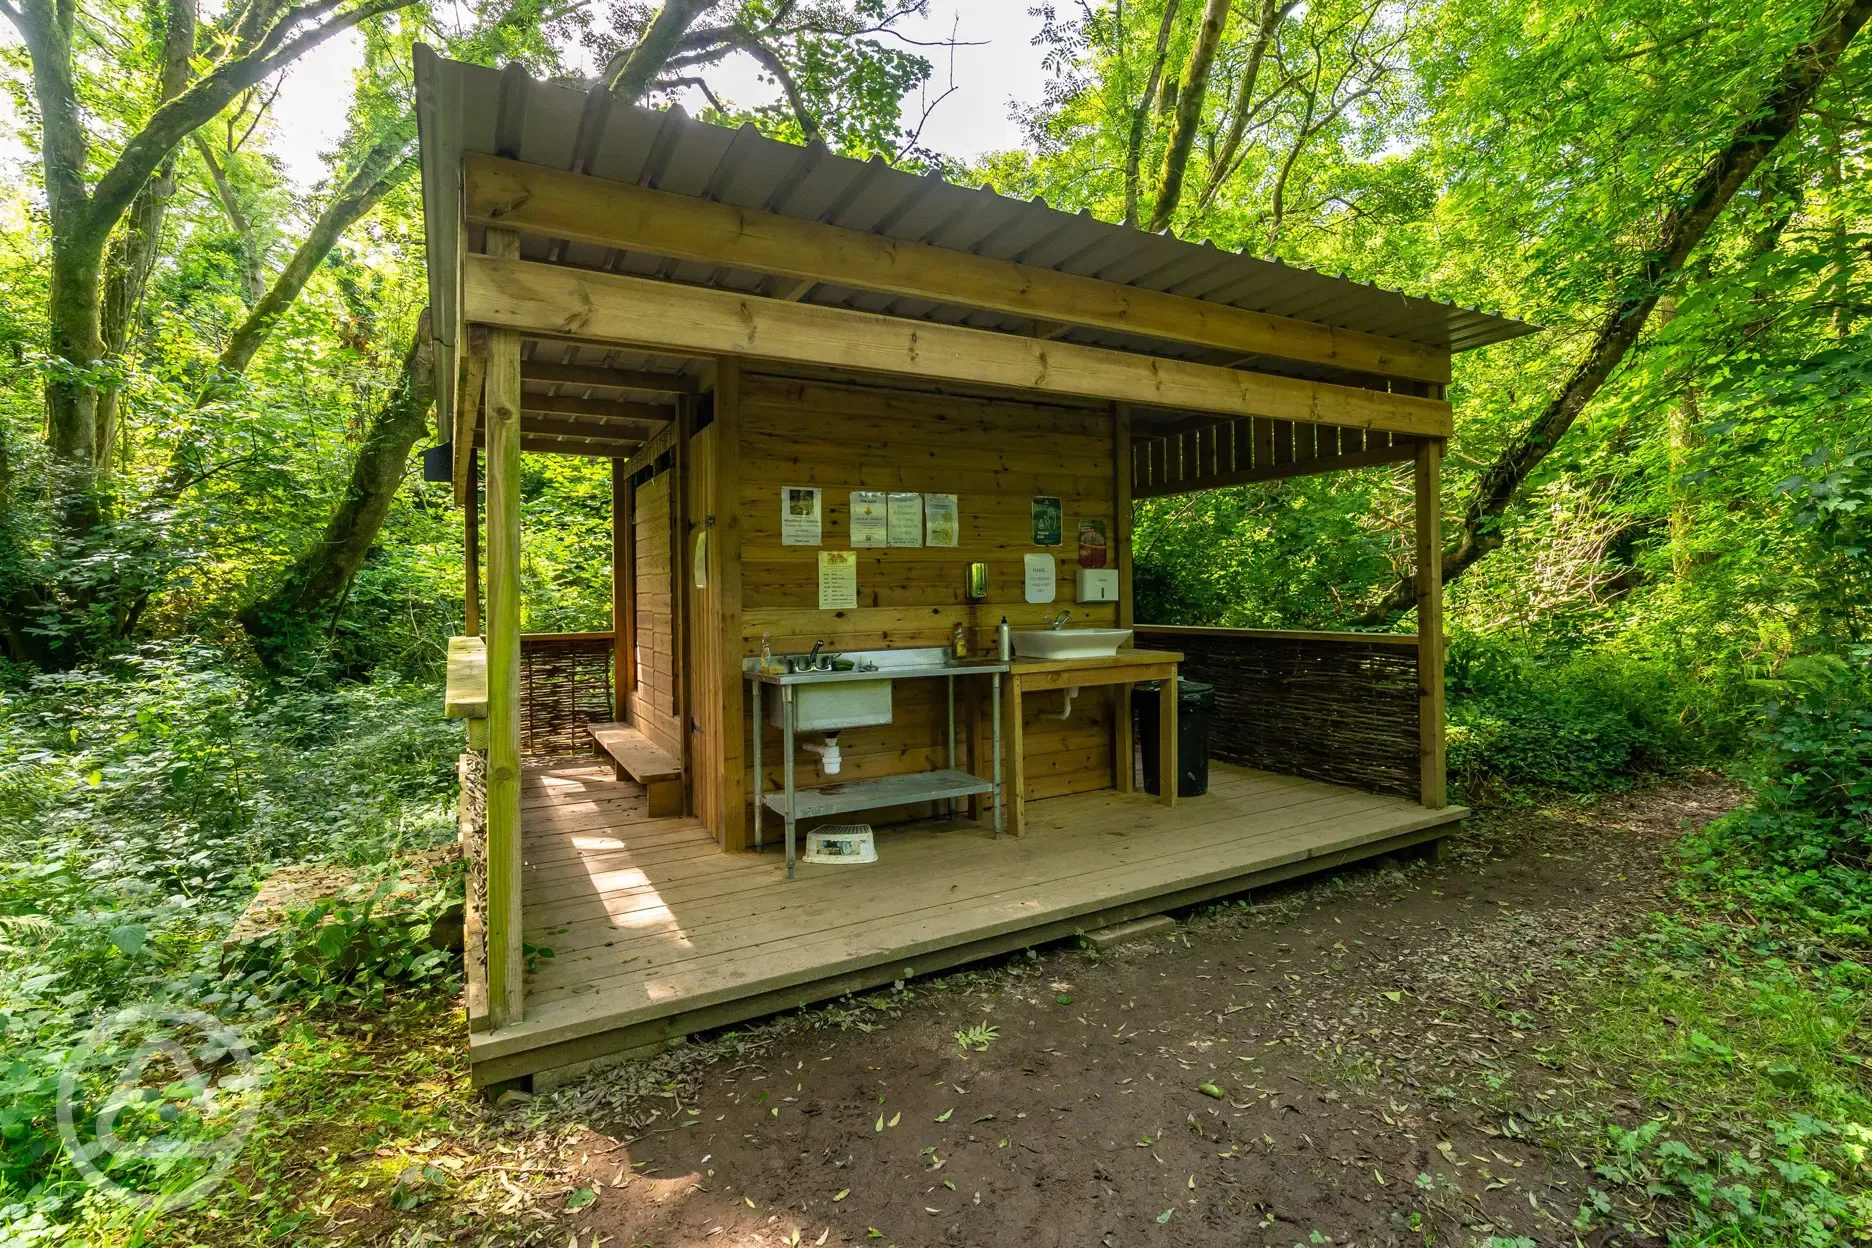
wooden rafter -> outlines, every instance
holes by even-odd
[[[1451,432],[1451,407],[1444,401],[1283,376],[1244,372],[1105,349],[777,300],[614,274],[595,273],[515,259],[465,256],[462,298],[468,319],[532,334],[610,342],[679,354],[725,354],[1013,388],[1036,393],[1129,402],[1215,413],[1443,436]]]
[[[1045,336],[1057,325],[1092,328],[1441,384],[1449,380],[1449,351],[1335,327],[792,218],[483,155],[466,156],[466,220],[529,233],[756,271],[798,280],[781,286],[781,299],[797,299],[820,282],[1000,312],[1040,322]]]
[[[523,362],[522,381],[561,384],[577,387],[599,387],[678,394],[696,393],[697,384],[693,378],[682,374],[619,369],[602,366],[554,363],[536,360]]]

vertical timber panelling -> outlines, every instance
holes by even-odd
[[[676,644],[672,630],[671,499],[673,472],[664,472],[636,487],[633,523],[634,558],[635,679],[631,694],[631,723],[676,759],[683,754],[680,726],[676,716]]]
[[[1109,539],[1122,531],[1116,511],[1115,421],[1112,406],[1073,406],[927,392],[840,380],[787,377],[749,372],[741,378],[739,504],[742,602],[738,655],[756,654],[765,633],[778,653],[806,649],[821,638],[832,651],[945,645],[960,621],[974,653],[985,652],[1003,615],[1015,629],[1043,626],[1057,611],[1068,610],[1074,626],[1116,626],[1121,604],[1076,604],[1077,526],[1080,519],[1103,519]],[[955,493],[960,504],[959,546],[859,550],[857,610],[818,610],[817,557],[820,550],[850,550],[850,493],[855,490]],[[1086,689],[1061,722],[1056,698],[1029,697],[1023,730],[1029,799],[1107,788],[1113,781],[1113,696],[1108,689]],[[853,780],[943,767],[946,709],[941,681],[911,681],[895,685],[892,725],[842,732],[843,779]],[[780,539],[780,492],[787,485],[821,487],[823,524],[821,546],[782,546]],[[1057,557],[1058,596],[1051,605],[1024,602],[1023,554],[1043,551]],[[1031,498],[1057,496],[1062,502],[1062,545],[1043,549],[1032,543]],[[964,680],[958,683],[959,739],[988,740],[986,719],[969,724],[970,714],[986,715],[986,688],[976,700]],[[976,605],[964,599],[965,565],[978,561],[989,565],[989,597]],[[763,725],[765,784],[778,788],[782,764],[778,730]],[[797,759],[802,787],[824,783],[810,754]],[[991,764],[984,750],[977,759],[983,775]]]
[[[1447,751],[1445,732],[1445,707],[1440,472],[1443,444],[1439,439],[1423,439],[1416,449],[1414,492],[1416,555],[1415,583],[1418,624],[1419,729],[1422,764],[1420,803],[1436,810],[1446,805]]]
[[[713,553],[709,519],[714,510],[713,489],[718,432],[712,424],[696,432],[687,443],[685,484],[691,528],[682,545],[677,582],[689,607],[684,614],[689,630],[693,697],[690,730],[690,764],[686,771],[695,816],[720,840],[720,824],[725,803],[721,790],[720,764],[722,728],[719,699],[706,696],[718,684],[721,660],[711,642],[717,635],[717,586],[713,575],[705,575],[708,584],[698,587],[695,582],[697,533],[704,534],[703,569],[712,574]]]

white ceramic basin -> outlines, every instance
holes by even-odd
[[[892,721],[892,688],[890,680],[848,680],[828,683],[807,683],[790,686],[795,703],[795,728],[799,731],[830,731],[853,727],[888,724]],[[768,694],[769,722],[781,726],[781,697]]]
[[[1014,631],[1011,635],[1012,648],[1016,656],[1048,660],[1065,660],[1114,656],[1118,649],[1133,634],[1130,629],[1064,628],[1059,630]]]

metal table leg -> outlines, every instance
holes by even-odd
[[[951,675],[945,678],[947,699],[947,766],[952,772],[956,767],[955,677]],[[948,821],[954,823],[957,813],[957,799],[949,798],[946,803]]]
[[[755,679],[751,684],[753,714],[752,721],[752,759],[754,806],[753,819],[753,841],[756,852],[762,852],[763,842],[764,775],[762,764],[762,726],[763,700],[762,683]]]
[[[784,684],[781,688],[783,729],[783,761],[785,796],[785,849],[787,876],[789,880],[794,879],[795,853],[794,839],[796,819],[795,806],[794,736],[795,712],[794,689]]]
[[[997,840],[1002,833],[1004,820],[1003,793],[1003,769],[1001,735],[1002,700],[1001,695],[1001,673],[992,673],[992,697],[990,715],[992,722],[992,735],[994,826],[994,836]]]

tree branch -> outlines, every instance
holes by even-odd
[[[813,115],[790,72],[776,53],[750,31],[742,28],[736,31],[736,45],[746,52],[772,74],[781,86],[801,128],[803,138],[809,144],[825,142],[817,119]]]
[[[289,32],[306,21],[316,21],[336,7],[340,0],[320,0],[288,11],[246,54],[222,63],[180,95],[162,106],[124,147],[116,162],[99,180],[93,192],[84,228],[100,239],[113,227],[144,182],[186,136],[216,116],[238,92],[261,80],[337,34],[369,18],[407,6],[415,0],[373,0],[289,38]]]
[[[1149,228],[1154,233],[1169,227],[1180,199],[1184,177],[1205,102],[1211,69],[1230,10],[1229,0],[1208,0],[1201,18],[1177,98],[1171,137],[1165,151],[1156,203]]]
[[[1165,10],[1159,25],[1151,69],[1144,89],[1131,113],[1124,172],[1125,204],[1123,224],[1136,228],[1138,222],[1138,210],[1141,156],[1151,101],[1157,93],[1166,61],[1169,41],[1180,0],[1166,0]]]
[[[628,103],[637,103],[661,74],[670,58],[679,48],[690,25],[714,0],[667,0],[636,45],[613,56],[601,75],[601,82],[619,99]]]
[[[1794,128],[1816,93],[1836,69],[1846,48],[1872,16],[1872,0],[1832,0],[1809,39],[1785,60],[1759,108],[1744,108],[1728,144],[1712,158],[1694,184],[1666,213],[1656,246],[1643,257],[1624,297],[1606,312],[1587,354],[1541,414],[1484,469],[1464,507],[1454,546],[1442,555],[1444,583],[1454,582],[1479,560],[1503,544],[1498,522],[1532,470],[1544,460],[1626,357],[1661,298],[1732,197]],[[1369,622],[1409,609],[1416,599],[1413,581],[1401,580],[1366,614]]]

